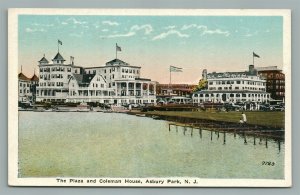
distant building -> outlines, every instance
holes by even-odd
[[[257,73],[257,71],[254,67],[254,65],[249,65],[249,70],[244,72],[213,72],[207,74],[208,88],[207,90],[203,90],[193,93],[193,103],[213,102],[217,103],[232,102],[234,103],[239,102],[268,102],[270,99],[270,93],[266,92],[266,80],[262,79]]]
[[[156,92],[158,96],[170,95],[177,96],[191,96],[193,92],[193,91],[197,85],[183,84],[157,84]]]
[[[18,76],[18,101],[22,103],[31,103],[35,102],[36,94],[36,87],[38,83],[39,79],[38,78],[35,74],[30,78],[26,76],[21,72]]]
[[[137,66],[133,66],[121,60],[117,59],[112,60],[106,63],[104,66],[84,68],[80,66],[75,66],[73,61],[69,64],[65,64],[65,60],[58,51],[51,64],[50,64],[44,56],[39,62],[40,78],[39,85],[37,89],[37,101],[44,101],[77,102],[95,102],[120,105],[127,104],[156,104],[156,82],[149,79],[140,78],[140,71],[141,67]]]
[[[275,100],[284,100],[285,96],[285,74],[282,73],[282,70],[278,69],[277,66],[269,66],[267,67],[257,67],[258,74],[262,77],[266,79],[266,91],[270,93],[271,94],[271,98]]]

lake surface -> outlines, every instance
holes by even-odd
[[[194,129],[192,136],[189,127],[184,135],[183,127],[178,127],[178,133],[173,125],[169,132],[169,121],[155,120],[148,118],[116,113],[89,112],[85,113],[67,112],[19,112],[19,177],[139,177],[179,177],[220,178],[249,178],[284,179],[284,143],[269,139],[266,146],[266,141],[265,137],[260,142],[259,137],[255,139],[255,146],[253,136],[246,136],[246,143],[244,136],[226,133],[224,142],[224,133],[220,133],[202,130],[200,135],[199,129]],[[274,166],[268,165],[262,165],[263,161],[275,162]]]

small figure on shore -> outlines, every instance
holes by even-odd
[[[245,113],[243,111],[242,113],[242,117],[243,123],[246,123],[247,122],[247,118]]]
[[[247,120],[246,114],[243,112],[242,111],[242,115],[239,121],[239,122],[241,125],[246,124]]]

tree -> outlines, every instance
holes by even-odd
[[[194,89],[193,91],[200,91],[206,89],[207,89],[207,82],[208,84],[207,80],[201,79],[200,79],[198,84]]]

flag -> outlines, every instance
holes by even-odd
[[[121,47],[119,47],[116,43],[116,51],[121,51]]]
[[[253,57],[261,58],[260,57],[260,56],[253,52]]]
[[[62,41],[58,40],[58,44],[62,45]]]
[[[182,68],[177,67],[173,66],[170,66],[170,72],[182,72]]]

